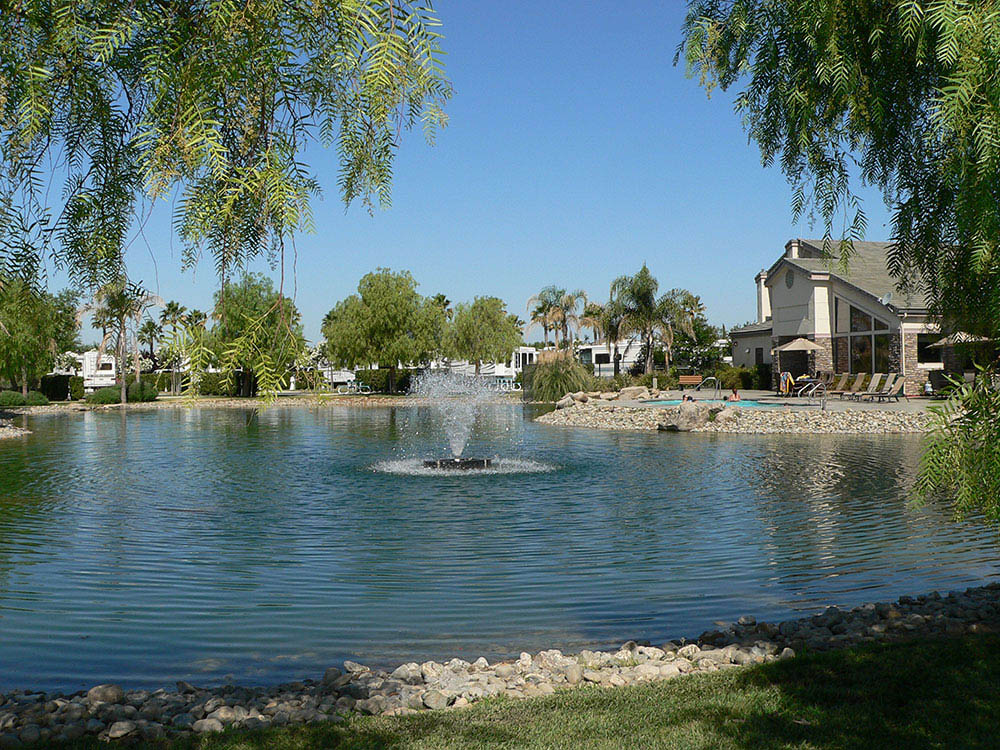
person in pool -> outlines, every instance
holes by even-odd
[[[740,401],[740,397],[737,390],[734,386],[731,393],[726,399],[729,402],[736,402]]]

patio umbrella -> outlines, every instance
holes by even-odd
[[[928,347],[941,348],[963,344],[982,343],[992,341],[992,339],[963,332],[955,332],[929,345]]]
[[[774,348],[776,352],[811,351],[822,351],[823,347],[807,339],[799,337],[792,341]]]

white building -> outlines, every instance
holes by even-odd
[[[600,377],[610,377],[614,375],[614,344],[607,342],[582,344],[577,346],[577,356],[580,362],[585,365],[594,365],[594,374]],[[626,372],[637,363],[642,345],[638,340],[631,339],[618,341],[619,372]]]
[[[101,354],[95,348],[82,354],[82,374],[84,381],[84,392],[91,392],[100,388],[114,386],[116,382],[117,371],[115,357],[107,353]]]
[[[772,265],[755,276],[757,296],[757,322],[731,331],[734,366],[772,365],[772,378],[779,371],[788,371],[795,375],[820,371],[842,373],[899,373],[904,377],[906,394],[920,393],[930,371],[942,369],[955,359],[954,349],[929,346],[942,337],[938,325],[930,319],[926,298],[920,293],[901,294],[887,268],[888,242],[854,242],[854,252],[843,269],[839,257],[824,257],[822,240],[792,239],[786,244],[784,252]],[[782,352],[777,358],[772,355],[774,348],[800,337],[807,338],[823,348],[814,352]]]

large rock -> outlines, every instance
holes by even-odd
[[[625,400],[639,400],[648,396],[648,389],[644,386],[634,386],[621,389],[619,393],[619,398]]]
[[[202,733],[219,732],[223,731],[223,725],[219,720],[212,718],[207,718],[196,721],[192,726],[193,731],[197,733]]]
[[[738,420],[740,413],[739,407],[727,406],[717,413],[714,421],[716,425],[721,426],[731,425],[733,423]]]
[[[696,402],[683,402],[677,408],[676,414],[665,418],[657,427],[662,431],[690,431],[708,424],[710,411],[707,405]]]
[[[568,394],[555,403],[556,409],[562,409],[567,408],[572,406],[576,403],[571,394]]]
[[[95,703],[107,703],[116,704],[121,702],[124,698],[124,691],[120,686],[111,684],[103,684],[91,688],[87,693],[88,700]]]
[[[135,722],[126,720],[127,721],[120,721],[113,724],[108,731],[108,739],[116,739],[124,737],[130,734],[136,730],[137,726]]]

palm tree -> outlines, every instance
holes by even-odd
[[[173,300],[166,303],[160,313],[160,320],[161,324],[170,326],[172,336],[176,339],[180,325],[184,322],[187,310],[186,307]],[[175,366],[171,363],[171,392],[176,395],[178,393],[180,384],[178,374]]]
[[[665,361],[665,369],[669,370],[676,330],[679,330],[693,339],[695,335],[693,324],[696,318],[704,313],[705,308],[698,297],[683,289],[672,289],[660,298],[658,305],[660,309],[660,328],[664,345]]]
[[[137,338],[140,343],[147,344],[149,348],[150,359],[153,360],[155,356],[154,351],[154,347],[159,338],[162,333],[162,326],[152,319],[148,319],[143,323],[138,332]]]
[[[570,335],[572,328],[578,327],[580,316],[577,311],[586,305],[586,294],[581,289],[571,292],[563,292],[553,303],[550,314],[550,319],[557,333],[561,333],[563,346],[570,346]]]
[[[602,307],[600,318],[600,328],[608,344],[612,349],[613,373],[616,378],[620,373],[620,364],[619,341],[624,331],[624,308],[618,300],[612,297],[607,304]]]
[[[603,335],[602,319],[604,312],[604,306],[594,302],[587,302],[584,307],[583,313],[579,318],[578,322],[581,328],[587,328],[591,329],[594,339],[594,343],[599,343]]]
[[[614,280],[611,286],[611,298],[619,300],[623,310],[622,331],[639,335],[646,347],[646,360],[644,370],[648,374],[653,372],[653,351],[656,335],[662,319],[662,311],[657,297],[658,283],[644,263],[642,267],[634,276],[624,275]]]
[[[125,404],[127,400],[127,385],[124,373],[124,366],[129,340],[129,324],[132,324],[132,334],[134,338],[138,335],[139,323],[150,307],[163,305],[162,299],[144,289],[140,283],[131,283],[123,276],[97,289],[91,302],[84,305],[76,311],[78,321],[88,314],[93,315],[95,327],[101,327],[103,332],[102,340],[98,348],[98,361],[103,354],[109,341],[114,340],[117,362],[117,374],[121,389],[121,403]],[[134,342],[134,364],[137,382],[141,377],[141,361],[138,340]]]
[[[207,322],[208,317],[206,313],[197,309],[193,309],[184,316],[184,321],[188,326],[195,327],[205,327]]]
[[[564,289],[560,289],[554,285],[550,285],[543,288],[540,292],[529,299],[527,305],[530,324],[542,326],[544,342],[548,346],[548,334],[550,329],[557,330],[557,344],[558,342],[558,330],[553,327],[553,312],[558,302],[566,293]]]

